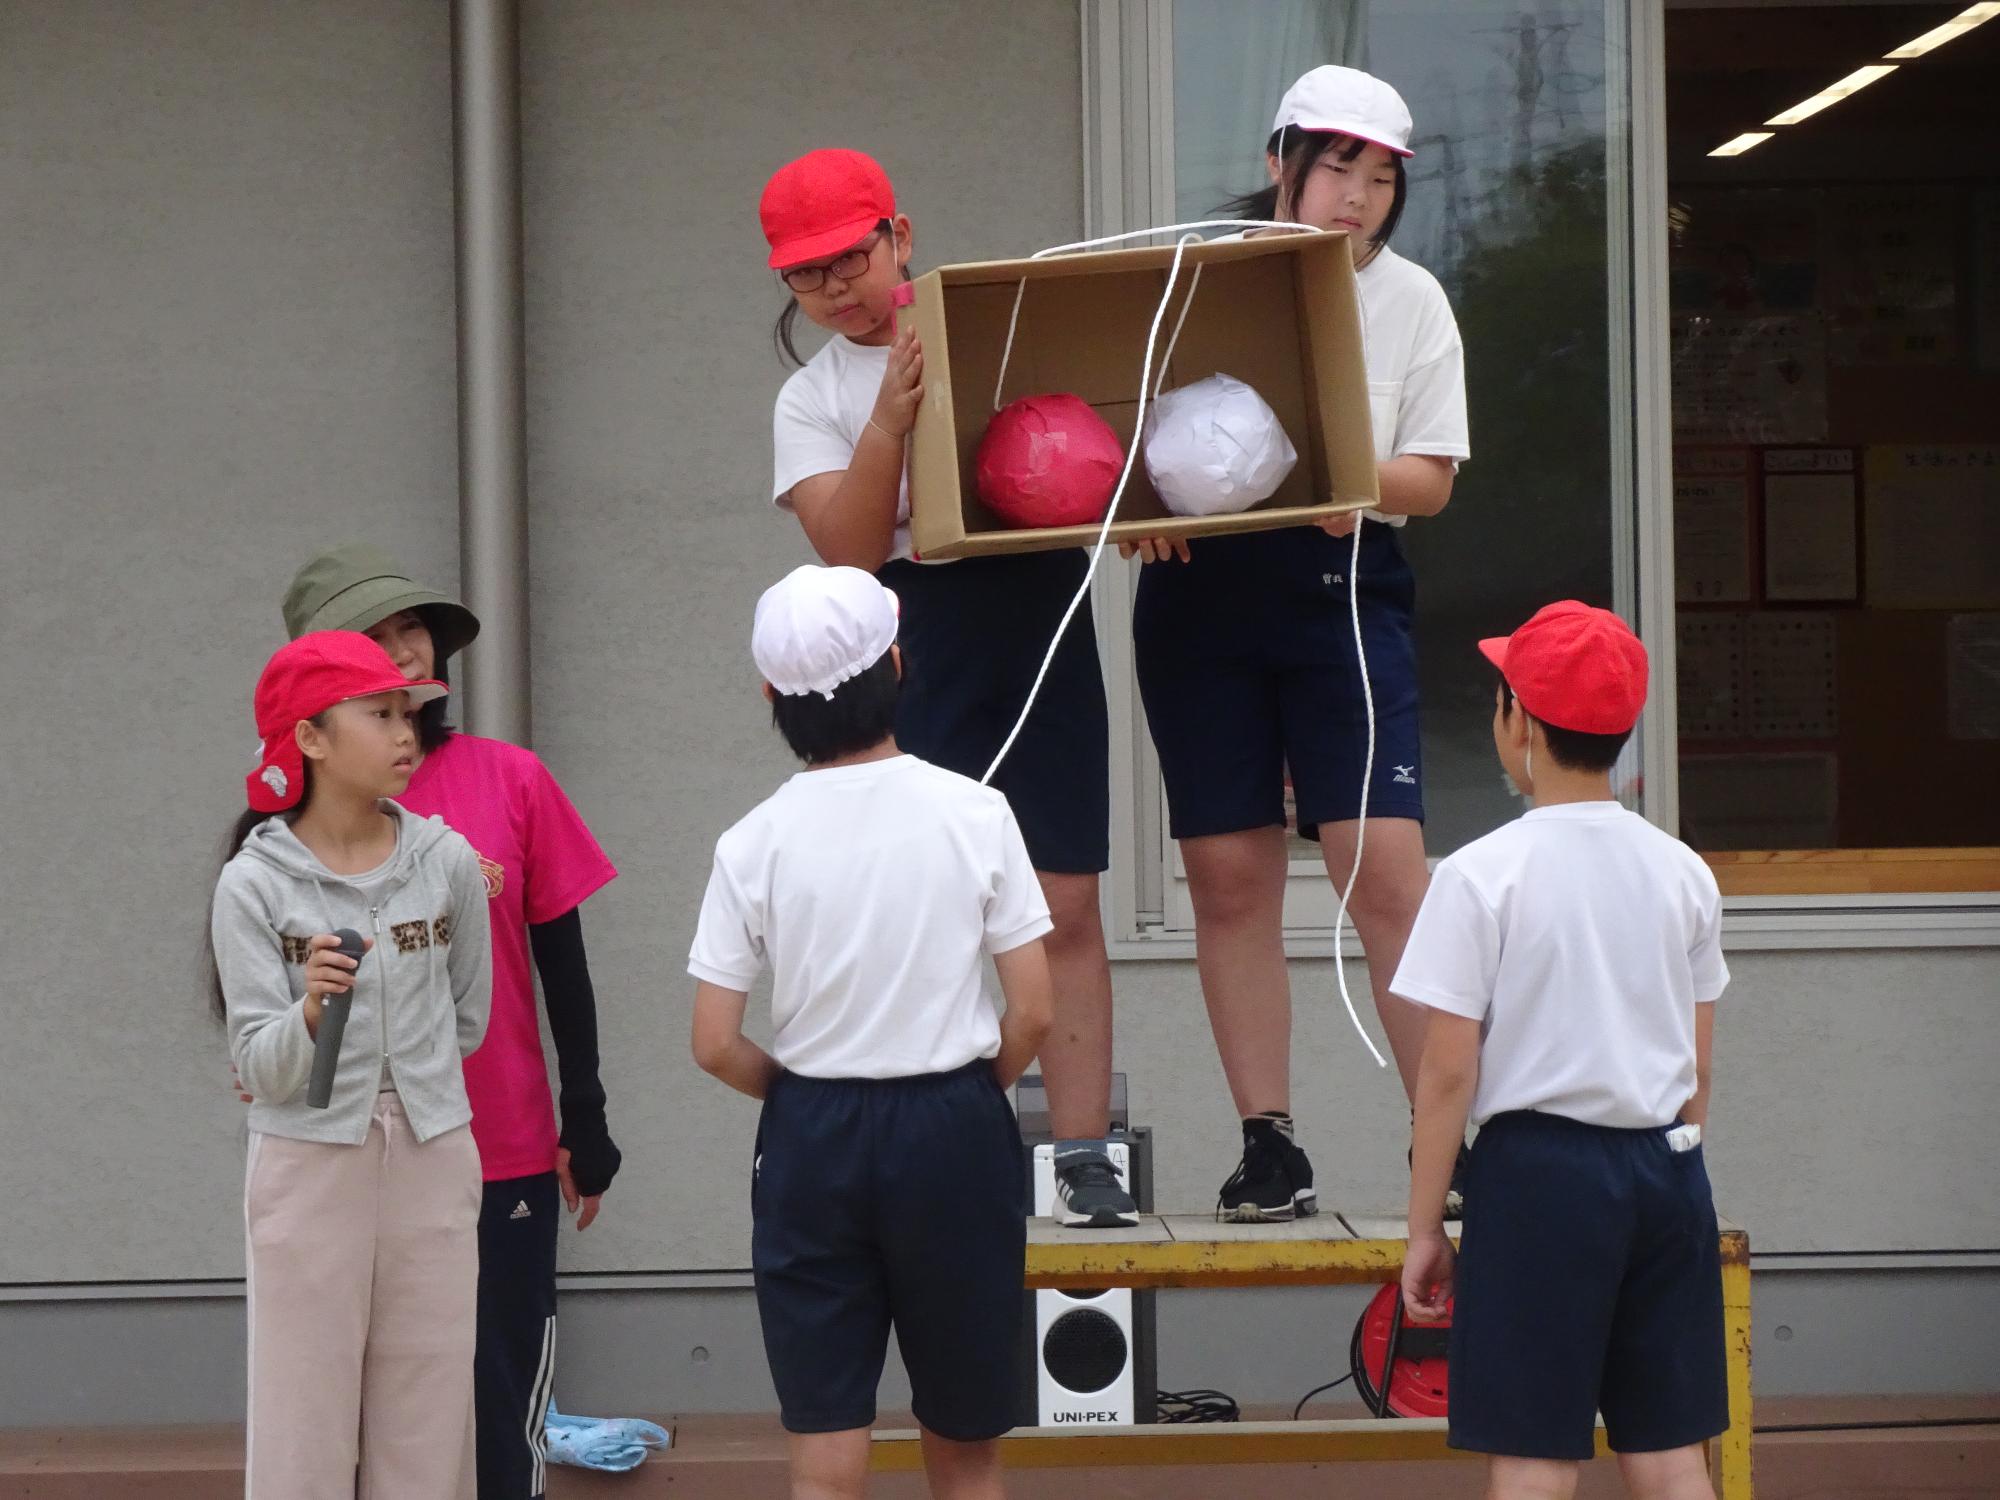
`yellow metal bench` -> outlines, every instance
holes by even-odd
[[[1221,1225],[1208,1216],[1145,1216],[1137,1230],[1071,1230],[1044,1219],[1030,1220],[1026,1283],[1029,1288],[1081,1290],[1115,1286],[1151,1289],[1360,1284],[1396,1280],[1408,1245],[1400,1217],[1325,1212],[1308,1220],[1276,1225]],[[1443,1422],[1400,1420],[1149,1425],[1078,1433],[1073,1429],[1023,1428],[1002,1442],[1005,1461],[1019,1467],[1407,1460],[1463,1457],[1445,1446]],[[1726,1220],[1720,1231],[1731,1425],[1717,1447],[1716,1466],[1722,1500],[1753,1500],[1751,1460],[1750,1273],[1748,1235]],[[883,1471],[919,1468],[921,1457],[915,1432],[877,1433],[872,1466]]]

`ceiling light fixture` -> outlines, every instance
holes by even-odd
[[[1772,138],[1774,132],[1747,132],[1739,135],[1708,153],[1712,157],[1730,157],[1740,155],[1757,145]]]
[[[1898,62],[1920,58],[2000,15],[2000,0],[1980,0],[1950,19],[1884,55],[1890,61],[1863,66],[1815,94],[1763,122],[1768,126],[1787,126],[1799,123],[1896,71]],[[1742,133],[1707,153],[1711,157],[1735,157],[1773,137],[1771,131]]]
[[[1985,0],[1969,7],[1958,15],[1885,55],[1889,59],[1907,60],[1921,57],[1959,36],[2000,15],[2000,0]]]
[[[1768,125],[1784,126],[1796,124],[1842,100],[1897,70],[1896,65],[1879,63],[1861,67],[1818,93],[1763,122]]]

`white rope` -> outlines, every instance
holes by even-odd
[[[992,408],[996,413],[1003,407],[1002,394],[1028,281],[1024,276],[1018,283],[996,382]],[[1160,375],[1152,390],[1156,397],[1164,387],[1172,357],[1193,302],[1205,265],[1198,263],[1166,350],[1160,362]]]
[[[1202,240],[1197,230],[1212,228],[1259,228],[1309,233],[1310,226],[1274,220],[1228,219],[1199,221],[1114,234],[1043,249],[1029,258],[1040,259],[1163,234],[1179,234],[1164,291],[1149,331],[1131,445],[1091,552],[1084,580],[1062,616],[1016,722],[980,781],[989,785],[1024,727],[1072,618],[1089,593],[1121,499],[1140,448],[1148,395],[1159,393],[1151,377],[1157,336],[1169,306],[1187,244]],[[1364,518],[1356,513],[1347,582],[1351,622],[1366,714],[1367,744],[1358,811],[1355,856],[1337,908],[1335,950],[1338,989],[1353,1026],[1379,1067],[1388,1064],[1361,1022],[1347,979],[1342,943],[1352,894],[1362,865],[1368,804],[1376,752],[1377,724],[1359,612],[1358,567]],[[1027,282],[1025,277],[1019,280],[995,390],[994,409],[998,411]],[[1199,283],[1202,267],[1199,263],[1161,365],[1160,385]],[[1364,364],[1367,339],[1363,313]]]
[[[1134,420],[1134,439],[1128,446],[1124,467],[1111,496],[1091,552],[1084,580],[1061,617],[1019,716],[980,781],[983,786],[990,783],[1024,727],[1074,614],[1088,596],[1120,502],[1141,447],[1138,436],[1143,427],[1158,334],[1171,301],[1186,246],[1201,237],[1189,233],[1177,241],[1162,297],[1149,330],[1139,386],[1139,398]]]
[[[992,409],[997,413],[1001,408],[1004,383],[1011,358],[1011,353],[1028,279],[1024,277],[1019,280],[1010,318],[1007,334],[997,376]]]
[[[1283,221],[1248,219],[1190,221],[1184,224],[1131,231],[1043,249],[1028,258],[1035,259],[1076,252],[1133,239],[1210,228],[1261,228],[1292,232],[1311,232],[1308,226]],[[1001,410],[1003,391],[1028,279],[1024,277],[1018,281],[994,392],[993,411]],[[1161,366],[1163,376],[1187,313],[1185,304]],[[1187,296],[1190,305],[1203,267],[1198,265]],[[1176,264],[1180,247],[1189,241],[1185,234],[1176,249]]]
[[[1205,263],[1198,263],[1191,281],[1165,352],[1160,361],[1160,373],[1153,392],[1155,399],[1161,394],[1168,378],[1170,364],[1180,336],[1198,289]],[[1143,435],[1135,431],[1135,442]]]
[[[1376,751],[1376,717],[1361,626],[1358,596],[1358,565],[1364,519],[1356,513],[1348,576],[1350,614],[1367,721],[1367,745],[1358,811],[1354,859],[1337,910],[1335,936],[1335,952],[1338,989],[1353,1025],[1379,1067],[1387,1067],[1386,1061],[1362,1025],[1347,981],[1342,940],[1348,917],[1349,905],[1362,863],[1368,803]]]
[[[1211,228],[1268,229],[1299,233],[1319,232],[1310,226],[1288,221],[1231,218],[1206,220],[1128,231],[1046,248],[1029,256],[1034,260],[1090,249],[1134,239]]]

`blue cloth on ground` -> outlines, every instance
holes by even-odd
[[[659,1425],[641,1419],[619,1418],[606,1419],[572,1416],[559,1413],[551,1401],[546,1418],[547,1458],[554,1462],[607,1471],[628,1471],[644,1463],[650,1451],[668,1449],[671,1444],[671,1435]]]

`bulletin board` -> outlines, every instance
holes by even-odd
[[[1975,250],[1994,238],[1992,194],[1923,187],[1898,189],[1894,211],[1848,212],[1856,188],[1779,188],[1706,193],[1683,205],[1673,273],[1676,593],[1683,835],[1703,851],[2000,846],[2000,363],[1990,355],[2000,259],[1981,264]]]

